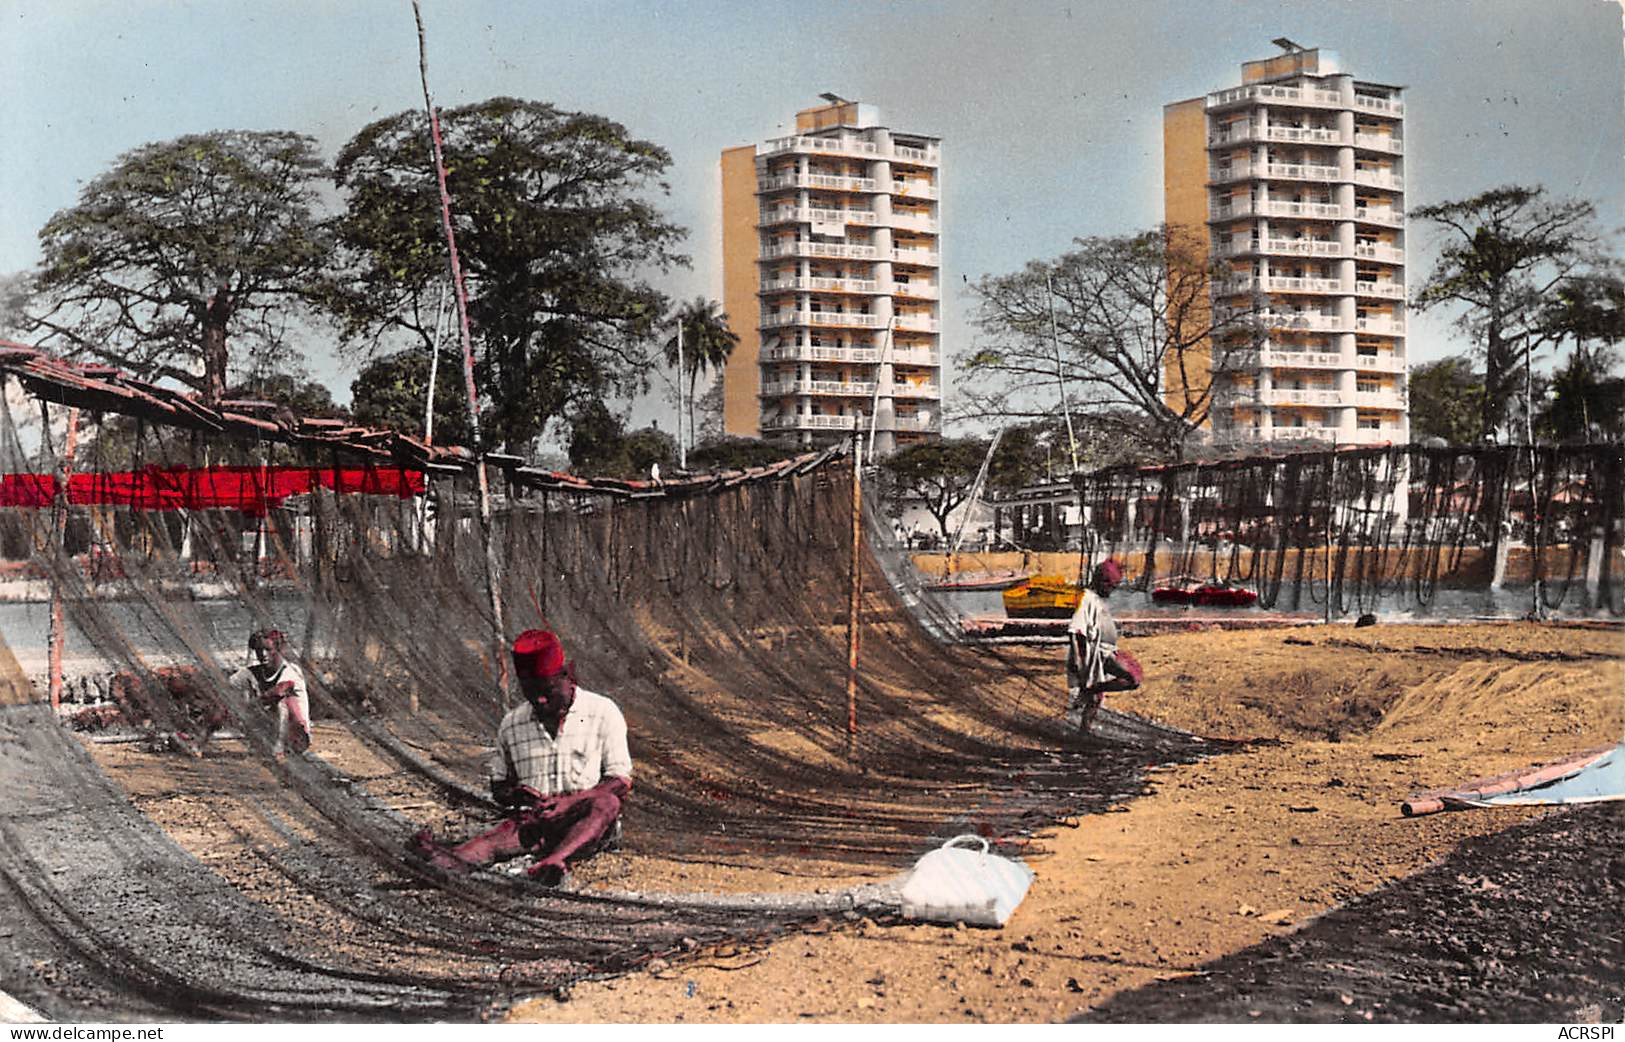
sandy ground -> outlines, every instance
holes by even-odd
[[[1150,794],[1057,825],[1044,839],[1032,890],[1007,926],[994,930],[835,916],[778,939],[710,947],[652,960],[644,970],[497,1007],[513,1020],[584,1022],[1059,1022],[1100,1010],[1114,1019],[1201,1019],[1159,988],[1200,989],[1219,963],[1280,942],[1421,876],[1466,842],[1495,838],[1539,819],[1540,811],[1503,809],[1403,818],[1398,804],[1408,796],[1614,744],[1625,731],[1625,629],[1503,624],[1303,628],[1130,637],[1127,645],[1146,666],[1147,684],[1107,705],[1210,736],[1255,739],[1237,751],[1153,771]],[[96,760],[169,835],[242,894],[273,908],[319,946],[386,943],[404,968],[419,956],[406,939],[351,936],[337,912],[290,896],[286,881],[249,848],[267,841],[267,813],[292,796],[238,744],[225,743],[201,761],[148,754],[131,745],[91,744]],[[625,852],[600,856],[577,873],[579,886],[702,892],[807,891],[885,878],[891,867],[833,862],[728,864],[640,853],[634,834]],[[377,760],[336,722],[316,729],[321,756],[409,819],[454,832],[463,823],[420,782]],[[1021,650],[1017,667],[1060,680],[1060,648]],[[1333,1009],[1356,1016],[1374,1007],[1353,976]],[[1479,1019],[1527,1020],[1518,1007],[1474,1008]],[[1281,1003],[1272,1016],[1294,1020],[1300,1006]],[[1237,1020],[1255,1012],[1244,1004],[1220,1007]],[[1600,874],[1611,887],[1622,863],[1617,857]],[[1564,999],[1588,1000],[1586,978]],[[1599,980],[1618,980],[1619,969],[1605,967]],[[475,751],[442,750],[455,761]]]
[[[1501,808],[1404,819],[1397,808],[1405,797],[1614,743],[1625,729],[1625,636],[1619,630],[1488,623],[1484,625],[1307,629],[1166,635],[1128,642],[1147,668],[1147,685],[1108,704],[1210,735],[1272,739],[1237,752],[1157,772],[1152,795],[1058,827],[1029,895],[1007,926],[999,930],[834,919],[816,930],[751,949],[732,948],[652,963],[647,973],[578,984],[565,995],[522,1003],[511,1012],[514,1020],[584,1022],[1050,1022],[1066,1020],[1147,985],[1199,978],[1211,962],[1304,928],[1326,913],[1426,870],[1472,837],[1490,836],[1536,817],[1540,811]],[[1055,651],[1033,652],[1035,668]]]

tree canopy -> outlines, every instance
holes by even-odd
[[[496,98],[441,113],[447,176],[465,277],[486,438],[516,451],[530,444],[556,418],[647,388],[647,354],[668,301],[642,277],[688,263],[676,250],[684,231],[666,220],[645,196],[668,190],[660,179],[670,165],[669,153],[602,116],[563,111],[541,102]],[[368,125],[342,149],[334,169],[347,208],[335,224],[349,290],[333,299],[347,346],[378,351],[394,336],[405,333],[429,345],[446,266],[437,182],[425,155],[425,115],[408,111]]]
[[[1210,264],[1196,238],[1177,228],[1161,228],[1127,236],[1079,239],[1075,249],[1052,261],[1033,261],[1017,274],[984,277],[972,284],[981,342],[959,358],[960,386],[973,416],[1016,418],[1053,415],[1060,396],[1058,375],[1064,376],[1072,410],[1087,413],[1127,411],[1146,421],[1121,431],[1122,438],[1140,441],[1156,458],[1180,459],[1187,437],[1205,422],[1212,404],[1211,372],[1227,370],[1235,353],[1256,346],[1257,336],[1248,319],[1250,308],[1215,317],[1208,300]],[[1052,337],[1052,308],[1059,358]]]
[[[431,367],[429,351],[412,348],[375,358],[363,367],[351,386],[353,417],[358,424],[394,429],[418,438],[425,435],[425,407]],[[443,349],[435,385],[433,442],[437,444],[471,445],[472,437],[460,358]]]
[[[1411,369],[1409,380],[1411,431],[1413,439],[1439,438],[1452,445],[1470,445],[1480,440],[1484,379],[1468,356],[1457,355],[1418,365]]]
[[[568,443],[568,456],[572,472],[583,476],[649,479],[652,466],[657,465],[669,472],[676,459],[676,443],[671,435],[652,426],[628,432],[623,418],[602,402],[587,402],[572,415]]]
[[[83,188],[77,204],[54,215],[39,233],[44,259],[36,281],[38,293],[27,330],[43,347],[120,366],[148,379],[171,377],[216,402],[224,396],[232,366],[251,371],[274,353],[282,366],[298,355],[286,336],[300,306],[325,297],[330,240],[317,215],[326,170],[310,137],[288,132],[217,131],[144,146],[122,155],[112,169]]]
[[[880,469],[891,480],[891,498],[896,505],[908,500],[918,500],[937,522],[945,542],[951,538],[948,526],[948,516],[969,497],[987,449],[985,439],[945,439],[911,444],[881,461]]]
[[[1415,305],[1423,310],[1444,305],[1459,306],[1456,326],[1472,338],[1485,363],[1478,436],[1491,437],[1508,426],[1509,410],[1523,383],[1516,375],[1521,354],[1551,339],[1551,330],[1543,323],[1551,293],[1586,261],[1598,238],[1592,226],[1596,210],[1590,202],[1549,198],[1540,186],[1505,185],[1469,198],[1417,208],[1412,215],[1435,226],[1442,236],[1439,259],[1415,296]]]

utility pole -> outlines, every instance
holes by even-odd
[[[684,377],[683,324],[680,313],[676,325],[677,369],[676,387],[677,391],[677,441],[679,470],[686,470],[686,445],[683,432],[684,406],[682,382]]]
[[[1077,473],[1079,469],[1076,440],[1068,400],[1064,375],[1064,369],[1058,337],[1058,327],[1055,308],[1052,276],[1046,271],[1046,291],[1049,308],[1053,350],[1055,355],[1057,377],[1069,441],[1071,464],[1071,473]]]

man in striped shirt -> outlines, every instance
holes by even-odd
[[[621,806],[633,786],[624,717],[612,700],[576,686],[574,664],[566,661],[558,637],[549,631],[527,630],[515,640],[512,651],[517,678],[527,703],[509,711],[500,724],[491,772],[493,799],[512,810],[510,817],[493,830],[450,849],[435,842],[427,829],[413,837],[412,849],[443,869],[465,871],[530,852],[537,859],[527,872],[546,885],[558,885],[568,876],[568,862],[590,856],[618,831]]]

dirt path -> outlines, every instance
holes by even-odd
[[[833,920],[821,934],[797,935],[761,948],[698,953],[691,961],[653,963],[648,973],[577,985],[566,1000],[542,999],[517,1006],[513,1020],[572,1021],[1042,1022],[1064,1020],[1137,988],[1190,975],[1216,959],[1282,935],[1337,906],[1422,871],[1471,837],[1493,834],[1535,817],[1536,811],[1506,809],[1403,819],[1396,808],[1406,796],[1615,742],[1625,729],[1625,639],[1619,631],[1507,624],[1183,634],[1133,641],[1151,680],[1143,690],[1108,704],[1211,734],[1279,738],[1275,743],[1156,773],[1152,795],[1057,830],[1028,898],[1002,931]]]

